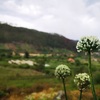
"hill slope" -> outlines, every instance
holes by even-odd
[[[50,47],[52,49],[56,48],[61,49],[67,49],[73,51],[75,51],[76,41],[68,39],[63,36],[56,34],[52,34],[48,33],[35,30],[31,29],[24,28],[20,27],[14,27],[7,24],[1,24],[0,22],[0,43],[2,44],[6,44],[7,46],[5,47],[9,46],[7,47],[12,47],[16,49],[16,46],[18,50],[18,47],[20,51],[21,47],[24,49],[25,48],[32,49],[40,51],[43,49],[47,49],[47,47],[49,51]],[[10,46],[7,45],[8,43]]]

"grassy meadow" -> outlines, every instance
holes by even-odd
[[[33,93],[37,93],[38,97],[41,93],[51,93],[56,92],[57,94],[57,91],[63,90],[61,80],[57,79],[56,78],[54,74],[55,69],[58,65],[63,64],[68,65],[71,70],[71,74],[66,80],[66,87],[68,94],[69,100],[77,100],[79,92],[76,86],[73,81],[74,76],[79,73],[86,72],[88,73],[88,62],[86,56],[68,55],[70,56],[62,55],[57,55],[49,56],[43,55],[45,56],[39,56],[31,57],[27,58],[18,56],[16,57],[4,57],[0,58],[0,98],[1,98],[0,100],[24,100],[26,96],[30,95]],[[98,97],[100,100],[100,61],[99,56],[96,60],[96,58],[92,59],[92,71],[93,73],[95,86]],[[22,64],[10,63],[8,62],[12,60],[30,60],[36,63],[32,66],[31,66],[27,64]],[[87,100],[86,98],[89,97],[89,99],[88,100],[93,100],[92,94],[90,89],[86,90],[85,90],[83,94],[84,95],[83,100]],[[35,99],[26,99],[29,100],[37,100]],[[48,100],[44,98],[40,100]],[[41,99],[36,99],[39,100]]]

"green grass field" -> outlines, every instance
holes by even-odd
[[[77,89],[74,83],[73,82],[74,75],[80,72],[88,72],[87,66],[88,68],[87,61],[88,60],[81,58],[74,58],[72,59],[78,59],[78,61],[76,60],[76,62],[72,63],[67,61],[66,57],[64,58],[53,58],[50,57],[46,58],[45,63],[51,65],[48,67],[44,67],[42,71],[37,71],[33,68],[35,67],[24,67],[28,65],[23,65],[21,66],[13,64],[13,65],[8,64],[8,61],[12,59],[10,58],[4,59],[0,61],[0,85],[1,97],[2,95],[2,91],[6,93],[8,92],[6,91],[8,88],[10,89],[14,88],[16,93],[21,90],[24,89],[25,93],[28,94],[35,91],[40,91],[44,89],[51,88],[49,87],[55,88],[59,90],[63,89],[62,88],[62,84],[60,80],[56,79],[56,77],[54,75],[54,71],[56,67],[60,64],[65,64],[69,66],[71,70],[72,74],[66,79],[66,83],[67,89],[68,91],[72,90],[76,90]],[[92,69],[94,77],[95,85],[96,89],[100,88],[100,64],[97,60],[97,62],[92,62]],[[31,60],[35,61],[34,57],[33,59],[32,57]],[[37,57],[36,59],[38,59]],[[19,90],[16,90],[17,89]]]

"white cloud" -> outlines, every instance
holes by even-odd
[[[100,32],[99,28],[100,24],[100,12],[99,14],[100,8],[100,1],[98,0],[6,0],[1,2],[0,11],[0,20],[6,22],[13,23],[14,25],[26,27],[35,29],[43,31],[56,33],[61,34],[67,37],[68,38],[74,39],[78,39],[82,36],[89,35],[95,35],[99,37],[100,39]]]
[[[30,23],[29,23],[26,21],[25,21],[21,18],[16,17],[12,16],[14,17],[7,15],[0,15],[0,20],[1,18],[2,22],[6,23],[6,22],[11,25],[14,26],[20,27],[19,26],[23,27],[27,27],[32,28],[32,25],[34,28],[34,24]],[[20,23],[19,24],[19,22],[20,22]]]

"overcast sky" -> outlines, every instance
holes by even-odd
[[[89,35],[96,36],[100,39],[100,0],[0,0],[0,21],[2,22],[6,22],[15,26],[27,27],[28,28],[35,29],[41,31],[53,33],[57,33],[62,35],[70,39],[74,39],[75,40],[80,39],[80,37]]]

